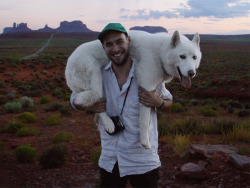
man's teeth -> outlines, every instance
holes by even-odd
[[[117,57],[121,56],[121,54],[116,54],[113,56]]]

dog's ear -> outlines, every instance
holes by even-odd
[[[175,31],[171,39],[171,45],[174,49],[180,42],[180,36],[178,31]]]
[[[193,38],[192,41],[192,42],[196,43],[199,48],[200,46],[199,47],[200,42],[200,38],[198,33],[196,33]]]

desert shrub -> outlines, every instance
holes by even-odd
[[[218,115],[217,111],[216,111],[213,109],[209,107],[203,107],[201,110],[201,114],[207,117],[216,117]]]
[[[5,81],[0,80],[0,88],[6,88],[6,84]]]
[[[203,105],[212,106],[216,106],[215,100],[210,98],[204,100],[202,100],[201,104]]]
[[[174,141],[173,140],[174,149],[173,149],[175,154],[181,156],[179,157],[183,157],[187,154],[190,143],[190,139],[188,135],[176,135]]]
[[[68,116],[72,115],[71,109],[73,109],[69,106],[65,106],[61,109],[60,110],[61,115]]]
[[[65,146],[55,146],[51,148],[50,148],[43,152],[39,159],[39,161],[43,168],[47,169],[50,168],[58,167],[62,166],[65,162],[65,157],[67,153],[67,150]]]
[[[229,104],[232,108],[236,108],[241,109],[243,108],[243,105],[238,101],[230,101]]]
[[[6,99],[11,100],[15,99],[16,95],[14,91],[6,94]]]
[[[245,109],[250,109],[250,103],[246,103],[245,105]]]
[[[54,126],[62,124],[62,122],[61,118],[57,115],[51,115],[45,118],[45,120],[46,124],[50,126]]]
[[[65,131],[61,131],[57,133],[56,134],[53,139],[53,142],[56,143],[68,142],[73,138],[73,134],[69,132]]]
[[[196,99],[191,99],[190,101],[190,105],[191,104],[195,106],[199,104],[199,101]]]
[[[20,113],[22,109],[22,106],[20,102],[13,101],[15,102],[9,102],[3,105],[3,107],[2,107],[4,111],[6,111],[8,113]]]
[[[0,94],[0,104],[4,104],[6,101],[6,97],[5,96]]]
[[[63,93],[61,89],[60,88],[56,88],[52,91],[51,95],[56,97],[61,98],[63,95]]]
[[[36,152],[37,152],[36,148],[32,147],[29,145],[20,145],[22,146],[18,146],[15,150],[15,155],[18,161],[21,162],[33,162],[35,160],[36,156]]]
[[[228,119],[214,119],[212,120],[211,120],[206,128],[207,128],[207,133],[217,134],[221,134],[229,132],[233,130],[236,125],[236,122],[234,120]]]
[[[238,117],[248,117],[250,112],[248,111],[250,110],[244,109],[242,110],[241,110],[237,113]]]
[[[0,141],[0,150],[3,151],[6,149],[9,144],[9,143],[4,142]]]
[[[192,135],[197,135],[203,133],[205,129],[205,125],[203,121],[199,119],[193,118],[186,118],[182,119],[178,119],[173,122],[169,124],[167,132],[171,134]]]
[[[25,123],[32,123],[37,121],[37,119],[34,113],[30,112],[25,112],[21,113],[18,117],[19,120]]]
[[[34,106],[34,102],[32,98],[25,96],[20,99],[20,103],[22,104],[22,108],[26,110],[30,110],[29,111],[33,110],[35,105]]]
[[[20,128],[28,126],[22,122],[13,122],[15,121],[11,122],[4,128],[4,132],[11,133],[16,133]]]
[[[45,108],[45,110],[46,112],[57,111],[61,110],[64,106],[62,103],[54,102],[52,103],[48,106]]]
[[[45,96],[41,98],[40,101],[41,104],[47,104],[51,102],[51,99],[49,97]]]
[[[169,134],[169,130],[167,122],[164,116],[165,115],[163,115],[159,117],[158,120],[158,133],[160,137],[165,136]]]
[[[97,166],[98,166],[98,162],[100,157],[102,148],[101,147],[97,149],[92,151],[91,154],[90,161],[91,159],[92,163],[96,165]]]
[[[229,142],[242,142],[249,143],[250,141],[250,130],[247,129],[241,126],[237,126],[239,127],[234,127],[234,129],[226,134],[224,136],[225,140]]]
[[[171,106],[170,111],[170,112],[175,113],[185,112],[187,110],[179,103],[175,103]]]
[[[38,127],[30,127],[26,126],[21,128],[17,131],[17,135],[22,137],[29,136],[34,136],[36,135],[40,133],[38,132],[40,132]]]
[[[248,155],[249,157],[250,153],[250,147],[246,144],[244,144],[239,148],[238,153],[241,155]]]
[[[66,101],[69,101],[70,99],[71,93],[66,93],[63,95],[63,99]]]

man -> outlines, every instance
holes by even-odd
[[[136,62],[130,58],[129,48],[131,40],[123,26],[118,23],[110,23],[103,29],[98,38],[101,42],[104,49],[111,62],[102,69],[103,89],[104,97],[94,104],[88,107],[74,104],[74,93],[72,94],[71,99],[72,106],[77,109],[90,111],[96,113],[106,111],[109,116],[118,116],[125,127],[125,129],[113,135],[109,135],[105,130],[103,125],[100,119],[94,118],[97,124],[100,132],[102,151],[99,161],[101,183],[101,187],[125,187],[128,179],[133,187],[158,187],[158,168],[161,166],[158,154],[158,142],[157,119],[156,108],[169,108],[172,104],[172,95],[168,92],[163,84],[158,87],[156,91],[149,92],[142,88],[139,88],[134,77],[134,65]],[[140,144],[139,127],[139,109],[140,103],[152,108],[151,113],[151,117],[149,130],[149,134],[151,149],[146,149]]]

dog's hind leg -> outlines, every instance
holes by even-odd
[[[98,97],[99,98],[103,97],[102,94],[103,93],[102,78],[101,70],[99,69],[98,71],[94,71],[92,75],[91,82],[91,88],[92,90]],[[100,118],[102,122],[105,127],[105,130],[109,133],[113,133],[115,129],[115,127],[112,120],[109,118],[106,112],[101,112],[103,113],[98,113],[98,115]]]
[[[147,149],[151,148],[149,140],[149,133],[148,135],[150,120],[150,114],[151,108],[147,107],[142,104],[140,104],[140,116],[139,120],[140,130],[140,141],[143,146]]]

